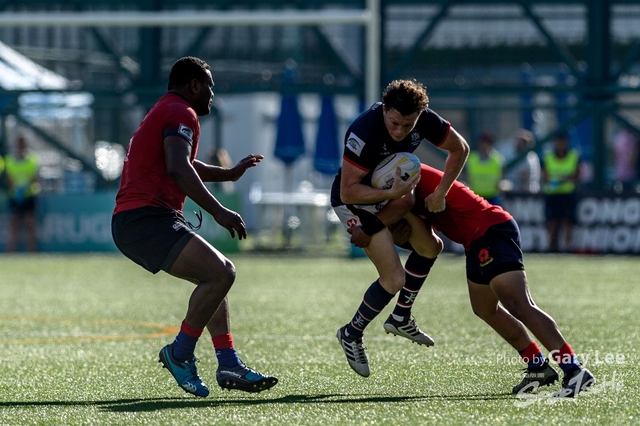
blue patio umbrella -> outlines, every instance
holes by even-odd
[[[532,102],[532,97],[531,93],[524,92],[520,96],[520,100],[523,107],[521,111],[521,122],[522,128],[527,129],[525,130],[533,131],[534,120],[533,117],[533,109],[531,108]],[[533,76],[530,67],[526,65],[521,71],[521,80],[523,84],[528,86],[532,85],[533,81]]]
[[[325,95],[322,98],[321,114],[319,119],[314,158],[314,168],[319,172],[326,175],[335,175],[340,167],[341,160],[338,141],[338,126],[332,96]]]
[[[292,165],[297,159],[305,153],[305,146],[302,129],[302,119],[298,107],[297,96],[285,93],[282,97],[280,115],[277,120],[277,132],[274,155],[282,161],[288,166]]]

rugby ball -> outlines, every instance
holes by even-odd
[[[420,160],[414,154],[406,152],[399,152],[390,155],[380,162],[375,168],[372,174],[371,181],[372,187],[380,189],[388,189],[392,187],[395,178],[396,168],[400,166],[401,172],[400,178],[405,181],[412,177],[420,171]]]

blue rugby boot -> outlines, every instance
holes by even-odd
[[[239,390],[247,392],[256,393],[272,388],[279,382],[276,377],[265,375],[248,367],[243,364],[232,367],[225,367],[219,366],[216,373],[216,378],[219,386],[224,389],[231,390]]]
[[[175,360],[172,354],[172,343],[162,348],[159,354],[159,362],[163,363],[163,368],[167,368],[181,388],[186,392],[201,397],[205,397],[209,395],[209,390],[198,375],[195,363],[198,361],[194,356],[189,360],[183,362],[179,362]]]

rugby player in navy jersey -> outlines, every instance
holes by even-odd
[[[445,198],[446,209],[436,213],[428,211],[426,200],[437,188],[443,176],[442,172],[424,164],[421,167],[421,178],[415,189],[415,205],[412,212],[428,226],[434,228],[451,240],[463,245],[465,249],[467,283],[472,308],[475,314],[488,324],[516,350],[527,365],[524,379],[511,390],[515,394],[530,392],[543,385],[550,385],[558,379],[558,374],[549,364],[538,345],[528,334],[527,328],[545,347],[564,373],[562,390],[555,393],[555,397],[573,397],[596,382],[591,372],[581,365],[570,345],[566,342],[553,318],[536,305],[529,291],[520,244],[520,234],[518,226],[510,214],[499,206],[493,205],[457,180]],[[382,222],[391,226],[395,242],[402,247],[410,238],[412,225],[402,219],[403,210],[413,208],[407,199],[404,207],[395,206],[392,210],[382,209],[377,215]],[[353,228],[352,241],[360,247],[367,247],[373,240],[359,228]]]
[[[419,180],[419,174],[406,181],[397,178],[390,189],[376,189],[371,186],[371,172],[388,155],[398,152],[414,152],[421,142],[430,143],[448,152],[444,174],[436,190],[427,199],[429,211],[438,212],[445,209],[445,196],[463,168],[469,153],[469,147],[466,141],[449,123],[428,107],[428,98],[425,87],[415,80],[396,80],[389,84],[383,94],[383,101],[376,103],[358,117],[346,131],[342,165],[333,183],[331,194],[332,207],[347,229],[358,226],[371,237],[371,243],[363,249],[378,271],[379,277],[365,292],[362,302],[351,321],[337,331],[337,337],[352,369],[364,377],[369,376],[370,370],[363,344],[364,329],[392,299],[396,294],[400,293],[394,310],[384,324],[385,331],[408,339],[419,344],[430,346],[434,344],[433,340],[416,325],[410,312],[417,295],[442,247],[442,242],[434,237],[429,227],[422,225],[422,221],[410,214],[406,217],[414,226],[411,240],[414,250],[403,267],[389,231],[375,215],[385,200],[390,200],[388,209],[392,209],[397,201],[412,197],[411,192]]]
[[[127,152],[112,222],[112,233],[116,246],[124,255],[154,274],[161,270],[195,284],[181,328],[173,343],[167,345],[159,352],[159,359],[185,391],[205,398],[210,392],[198,375],[194,351],[198,339],[206,327],[211,335],[219,365],[216,374],[217,383],[223,388],[257,392],[270,388],[277,384],[277,378],[265,375],[249,368],[240,360],[234,346],[230,330],[227,294],[237,275],[232,262],[195,232],[183,216],[182,210],[187,195],[213,217],[218,224],[228,230],[232,238],[246,239],[246,226],[239,214],[224,207],[207,189],[203,182],[236,181],[250,168],[255,166],[263,159],[263,155],[248,155],[231,168],[223,168],[206,164],[196,159],[200,130],[199,117],[209,114],[213,98],[213,81],[209,65],[197,57],[184,57],[174,62],[169,76],[168,91],[150,110],[131,139]]]

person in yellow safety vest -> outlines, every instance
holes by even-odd
[[[481,135],[478,141],[478,145],[476,150],[471,152],[467,161],[466,170],[467,184],[475,193],[483,197],[492,204],[497,205],[502,205],[500,185],[503,175],[503,170],[505,161],[503,156],[498,151],[494,149],[493,144],[495,138],[493,134],[486,132]]]
[[[577,203],[576,194],[576,184],[579,178],[580,166],[580,156],[578,150],[570,148],[569,134],[562,133],[554,138],[553,149],[543,154],[542,167],[542,174],[543,190],[545,197],[545,213],[549,243],[548,248],[549,252],[571,251],[573,225],[575,224]],[[564,235],[564,242],[560,244],[560,233],[561,229]]]
[[[39,192],[38,175],[38,160],[36,154],[28,150],[25,138],[20,136],[16,139],[15,155],[9,154],[4,158],[6,180],[8,189],[10,212],[11,212],[10,227],[6,250],[10,252],[17,250],[22,226],[26,234],[26,250],[31,251],[37,251],[36,226],[36,198]]]

